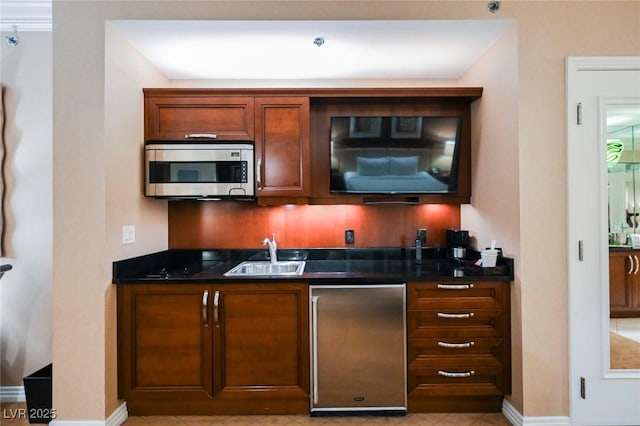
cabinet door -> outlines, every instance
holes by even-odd
[[[631,292],[632,304],[631,308],[633,317],[640,317],[640,277],[637,273],[633,278],[631,285]],[[640,260],[640,256],[638,256],[639,261]]]
[[[246,284],[232,285],[216,288],[218,303],[214,315],[218,320],[215,329],[214,368],[218,373],[214,383],[216,399],[229,399],[229,403],[242,402],[244,412],[254,412],[309,413],[309,352],[308,323],[308,289],[306,284],[269,284]]]
[[[635,259],[633,259],[634,253],[630,251],[622,251],[620,252],[611,252],[609,255],[609,282],[610,304],[610,314],[612,317],[623,316],[628,316],[631,312],[633,308],[633,285],[637,281],[635,273]]]
[[[257,190],[257,197],[273,196],[282,197],[303,197],[308,196],[310,177],[309,154],[310,156],[309,97],[266,97],[255,99],[256,111],[256,136],[255,143]]]
[[[145,100],[145,141],[175,141],[199,139],[238,140],[253,140],[254,132],[254,113],[253,98],[236,96],[220,97],[188,95],[180,96],[148,96]]]
[[[129,409],[135,413],[138,403],[145,400],[164,399],[169,404],[175,400],[209,400],[212,396],[212,329],[209,314],[210,286],[204,285],[181,284],[177,285],[123,285],[118,287],[118,375],[119,397],[128,401]]]

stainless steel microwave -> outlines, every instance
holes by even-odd
[[[176,143],[174,144],[149,144],[145,146],[145,196],[163,198],[190,198],[194,199],[223,198],[246,198],[255,196],[254,171],[254,147],[252,143],[224,143],[188,144]]]

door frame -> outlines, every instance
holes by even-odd
[[[608,282],[608,250],[602,250],[606,245],[607,234],[601,228],[601,222],[607,214],[607,209],[603,202],[603,193],[607,190],[606,179],[606,171],[599,171],[597,192],[595,196],[598,200],[598,209],[594,214],[598,216],[598,234],[596,240],[586,238],[579,226],[573,224],[576,214],[577,202],[584,188],[576,188],[575,171],[571,159],[578,155],[580,135],[580,126],[576,124],[581,114],[577,105],[582,94],[578,87],[578,76],[581,71],[640,71],[640,57],[568,57],[566,65],[567,89],[567,220],[568,291],[569,371],[569,391],[570,415],[573,421],[580,417],[577,397],[580,393],[580,376],[586,375],[585,370],[585,357],[590,357],[589,366],[598,363],[599,380],[588,380],[586,392],[589,396],[589,387],[601,385],[601,379],[640,379],[639,370],[611,370],[609,366],[609,322],[604,320],[609,318],[609,293],[602,286],[598,291],[598,300],[587,300],[594,295],[584,289],[585,263],[579,260],[580,251],[584,252],[585,261],[597,262],[599,282]],[[578,303],[590,305],[600,322],[594,332],[600,338],[594,343],[602,353],[595,351],[584,353],[579,336],[586,328],[577,314]],[[618,96],[608,96],[604,93],[598,100],[598,138],[607,132],[602,127],[606,105],[623,100]],[[604,147],[598,155],[600,165],[604,160]],[[585,243],[583,250],[579,243],[582,239]],[[580,357],[582,362],[577,362]]]

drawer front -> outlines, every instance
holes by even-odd
[[[408,311],[407,320],[408,338],[449,337],[502,337],[504,333],[504,316],[502,309],[438,309],[432,310]]]
[[[502,308],[504,301],[503,282],[423,282],[421,283],[409,283],[407,291],[408,305],[408,309],[429,309],[452,308],[474,308],[481,309]]]
[[[478,357],[433,357],[427,362],[423,362],[409,367],[408,376],[408,391],[411,396],[461,396],[484,395],[502,395],[504,387],[504,373],[502,364],[494,358],[489,356],[482,356]]]
[[[408,342],[408,355],[409,365],[424,359],[427,360],[435,356],[474,356],[479,355],[492,356],[498,359],[502,359],[503,355],[503,339],[499,337],[491,338],[478,338],[443,337],[439,338],[410,339]]]

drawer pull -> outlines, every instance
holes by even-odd
[[[459,378],[470,377],[475,374],[475,371],[471,370],[472,371],[462,372],[450,372],[439,370],[438,373],[441,376],[453,378]]]
[[[473,341],[468,342],[464,343],[451,343],[439,341],[437,343],[439,347],[448,348],[469,348],[475,345],[475,342]]]
[[[198,133],[194,133],[190,134],[186,134],[185,136],[185,139],[199,138],[208,139],[217,139],[217,135],[216,134]]]
[[[437,287],[438,289],[449,290],[463,290],[472,289],[475,285],[471,283],[469,284],[438,284]]]
[[[437,315],[439,318],[454,319],[466,319],[474,317],[474,313],[473,313],[451,314],[447,313],[438,312]]]

